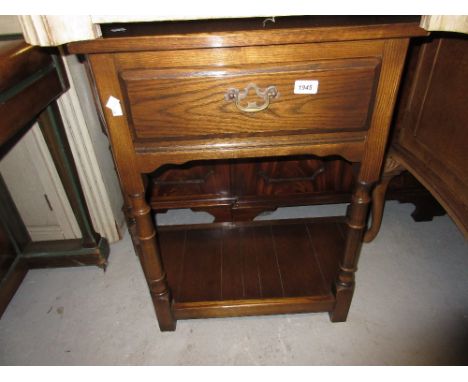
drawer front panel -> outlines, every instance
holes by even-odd
[[[308,63],[249,65],[238,67],[223,67],[125,70],[120,73],[121,81],[126,97],[130,123],[135,140],[181,140],[217,137],[274,136],[307,132],[336,132],[357,131],[367,129],[378,76],[379,60],[375,58],[330,60]],[[304,81],[314,81],[317,86],[315,94],[295,94],[295,82]],[[225,95],[233,88],[245,94],[245,98],[239,100],[238,105]],[[274,85],[276,93],[271,97],[258,96],[261,92]],[[258,108],[264,107],[262,111],[249,112],[241,110],[253,105]]]

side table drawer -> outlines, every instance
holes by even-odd
[[[317,133],[330,132],[362,131],[368,129],[368,122],[378,76],[379,62],[378,58],[353,58],[311,62],[244,65],[233,67],[206,67],[143,69],[123,70],[120,75],[129,113],[130,123],[135,140],[171,141],[220,137],[273,136],[295,134],[307,132]],[[305,81],[315,84],[304,91],[316,94],[300,94],[305,90],[295,87],[296,81]]]

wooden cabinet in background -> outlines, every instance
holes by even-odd
[[[441,33],[422,40],[415,41],[405,81],[401,106],[399,112],[396,133],[391,146],[391,156],[406,169],[412,173],[439,201],[466,237],[468,237],[468,62],[468,38],[464,35]]]

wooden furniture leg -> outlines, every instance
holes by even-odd
[[[0,175],[0,318],[16,292],[27,273],[28,269],[27,265],[21,256],[23,250],[31,240],[28,232],[22,220],[11,196],[1,174]]]
[[[82,235],[82,239],[77,241],[70,241],[63,246],[59,241],[54,244],[50,242],[33,244],[29,246],[26,257],[32,267],[48,266],[52,264],[56,266],[69,266],[74,263],[67,260],[75,256],[86,258],[93,258],[92,262],[105,270],[109,253],[109,246],[107,240],[103,238],[94,230],[73,159],[56,101],[53,101],[38,118],[38,122],[65,190]],[[84,258],[82,264],[89,263]],[[75,265],[80,264],[80,259]]]
[[[347,229],[344,254],[341,262],[339,268],[338,276],[335,285],[335,289],[336,303],[334,309],[330,314],[330,318],[332,322],[342,322],[346,321],[354,290],[355,284],[355,276],[363,234],[366,226],[366,222],[370,200],[370,190],[372,185],[361,181],[357,185],[352,197],[352,201],[347,210]]]
[[[380,229],[382,220],[385,203],[385,196],[390,182],[395,176],[400,175],[404,168],[389,155],[386,160],[384,169],[381,181],[377,184],[372,193],[372,205],[371,212],[372,216],[371,225],[367,230],[362,241],[368,243],[375,239]]]
[[[135,221],[136,234],[139,245],[138,255],[144,272],[155,308],[158,321],[161,331],[174,331],[176,327],[176,321],[173,314],[171,306],[172,302],[171,294],[167,283],[166,276],[162,263],[156,238],[156,229],[154,220],[153,220],[150,206],[146,202],[144,193],[138,193],[129,195],[132,207],[132,214]]]

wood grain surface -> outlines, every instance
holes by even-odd
[[[288,304],[287,298],[316,297],[330,298],[332,285],[336,276],[338,260],[344,244],[343,227],[343,219],[299,219],[287,221],[239,223],[234,225],[218,224],[193,226],[159,227],[161,252],[175,304],[192,303],[192,308],[196,302],[217,302],[221,307],[224,301],[240,300],[285,299],[284,303]]]
[[[375,59],[357,59],[295,64],[286,64],[273,66],[259,65],[237,69],[228,67],[206,68],[143,70],[125,71],[121,73],[131,116],[131,122],[136,139],[178,140],[190,137],[201,138],[223,135],[245,136],[251,134],[262,133],[277,134],[322,131],[366,130],[379,61]],[[279,93],[278,97],[271,100],[268,108],[259,112],[249,113],[239,110],[234,103],[225,100],[225,95],[230,88],[242,91],[250,84],[254,84],[263,90],[270,86],[275,86]],[[294,94],[294,85],[297,80],[318,80],[318,94]],[[251,91],[242,103],[254,102],[260,105],[265,101]]]

